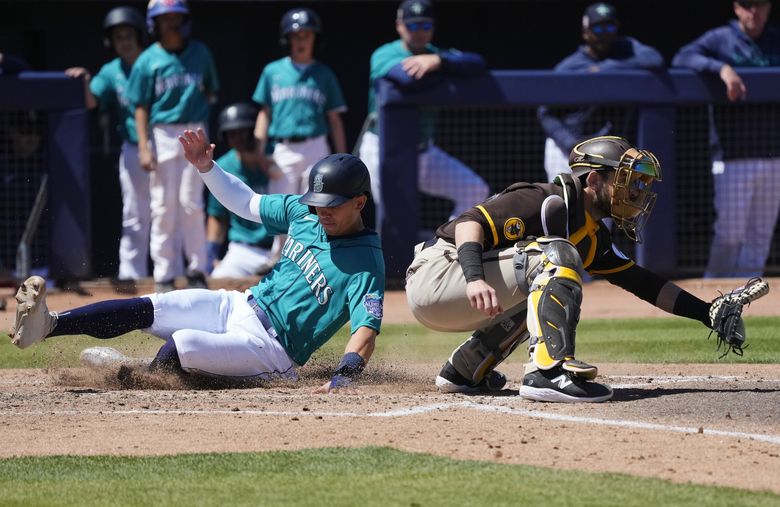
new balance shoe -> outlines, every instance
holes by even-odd
[[[148,367],[152,360],[151,358],[136,358],[128,356],[113,348],[100,346],[102,347],[91,347],[83,350],[80,354],[79,358],[82,365],[90,367],[117,367],[121,366],[136,367]]]
[[[443,393],[452,393],[473,394],[497,392],[503,389],[506,384],[507,380],[505,375],[497,371],[493,370],[488,373],[483,380],[476,385],[456,371],[452,364],[448,361],[443,367],[436,379],[435,383],[439,391]]]
[[[613,395],[612,389],[608,386],[594,382],[585,380],[573,372],[565,370],[560,366],[547,370],[539,369],[525,374],[519,394],[523,398],[536,401],[565,403],[602,402],[610,399]]]
[[[56,325],[56,314],[49,311],[45,300],[46,292],[46,282],[41,276],[31,276],[21,285],[16,294],[17,308],[15,321],[11,331],[12,343],[22,349],[42,341],[49,335]]]

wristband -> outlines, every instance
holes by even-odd
[[[351,387],[353,383],[351,379],[345,376],[339,374],[335,374],[332,378],[330,384],[330,389],[337,389],[342,388]]]
[[[482,261],[483,247],[481,243],[470,241],[462,244],[458,249],[458,259],[466,280],[468,282],[479,280],[485,280],[485,276]]]
[[[353,379],[359,375],[363,370],[365,366],[365,361],[357,352],[349,352],[344,355],[341,360],[334,373],[334,379],[339,376],[349,379]]]
[[[209,241],[207,244],[207,266],[209,273],[213,270],[214,266],[214,262],[219,258],[219,254],[222,246],[220,242]]]

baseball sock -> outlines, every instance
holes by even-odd
[[[154,308],[150,299],[145,297],[111,300],[92,304],[57,314],[57,324],[49,336],[72,335],[84,334],[101,339],[116,337],[134,330],[151,327],[154,319]]]
[[[160,349],[149,367],[151,371],[159,370],[172,371],[179,371],[182,369],[175,343],[174,338],[169,338],[166,342]]]

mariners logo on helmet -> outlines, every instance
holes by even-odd
[[[314,179],[313,188],[314,192],[320,193],[324,190],[323,175],[321,174],[317,174]]]

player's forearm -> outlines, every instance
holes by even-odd
[[[363,359],[367,363],[372,355],[375,347],[376,338],[377,334],[375,330],[364,326],[359,328],[351,337],[345,348],[345,354],[352,352],[359,354]]]
[[[269,112],[267,106],[263,106],[263,107],[258,114],[255,126],[254,135],[257,141],[257,149],[260,154],[264,156],[268,140],[267,138],[269,123]]]
[[[261,195],[256,193],[237,177],[224,171],[215,161],[211,170],[199,173],[209,190],[220,203],[233,213],[245,219],[257,222],[262,222],[259,212]]]
[[[208,242],[214,242],[221,243],[225,241],[228,227],[225,220],[215,216],[209,216],[207,219],[206,233]]]
[[[136,106],[135,113],[136,130],[139,148],[143,149],[148,146],[149,138],[149,114],[147,109],[143,106]]]
[[[455,239],[456,247],[459,247],[468,242],[476,242],[480,244],[484,244],[484,232],[481,224],[477,222],[468,220],[470,221],[463,221],[456,224],[455,231]]]

